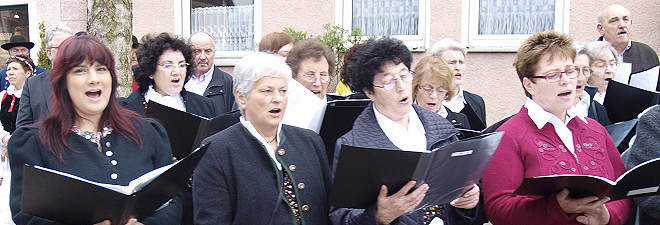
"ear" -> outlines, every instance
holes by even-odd
[[[535,86],[536,84],[532,82],[529,78],[525,77],[524,77],[522,81],[523,85],[523,88],[529,93],[533,96],[534,94]]]
[[[597,24],[597,30],[601,36],[605,34],[604,33],[603,26],[601,24]]]
[[[237,90],[236,89],[234,95],[239,107],[243,108],[244,110],[246,102],[246,97],[241,93]]]
[[[375,95],[373,91],[366,88],[363,88],[363,94],[364,92],[366,96],[372,100],[373,100],[375,96],[373,95]]]

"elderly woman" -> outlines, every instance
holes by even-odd
[[[446,107],[442,105],[443,101],[453,98],[457,93],[458,90],[454,84],[454,78],[452,69],[439,57],[432,56],[428,56],[421,59],[416,65],[414,70],[415,74],[412,84],[413,88],[412,91],[416,104],[426,109],[437,113],[452,123],[456,127],[460,127],[470,129],[470,124],[465,114],[453,112]]]
[[[595,87],[598,91],[590,93],[594,101],[603,104],[609,80],[614,79],[617,71],[618,63],[618,55],[615,49],[607,41],[595,41],[597,42],[592,42],[587,45],[587,50],[589,57],[590,66],[592,73],[588,80],[587,84],[592,87]]]
[[[53,101],[50,113],[42,122],[35,125],[19,127],[13,134],[9,142],[9,159],[13,174],[11,184],[11,207],[14,221],[18,224],[59,224],[53,221],[27,214],[21,211],[21,201],[23,177],[23,165],[37,165],[75,175],[96,182],[123,185],[128,185],[129,181],[159,167],[172,163],[171,153],[164,127],[150,119],[143,119],[137,114],[121,107],[116,100],[118,81],[115,69],[115,61],[110,50],[94,37],[83,35],[69,38],[62,43],[51,73],[51,81]],[[178,224],[181,213],[180,198],[175,198],[156,212],[139,222],[134,218],[126,224]],[[98,224],[111,224],[111,221],[105,220]]]
[[[273,53],[277,55],[282,57],[286,61],[287,58],[294,45],[295,39],[290,35],[286,33],[282,32],[271,32],[262,37],[261,41],[260,41],[258,50],[261,52],[266,52]]]
[[[331,76],[334,75],[335,69],[335,57],[329,46],[316,39],[309,39],[298,41],[289,54],[287,58],[286,63],[290,66],[293,73],[293,78],[299,82],[317,96],[321,99],[327,100],[326,95],[327,89]]]
[[[372,101],[355,121],[352,129],[337,140],[333,162],[333,172],[339,158],[341,145],[424,152],[457,141],[457,132],[449,122],[436,113],[424,109],[417,105],[413,105],[412,90],[413,72],[409,70],[412,59],[412,55],[400,40],[387,38],[371,40],[357,50],[348,69],[351,81],[355,88],[365,93]],[[427,224],[437,219],[447,224],[461,224],[474,222],[479,198],[479,189],[476,185],[462,197],[447,204],[433,206],[413,211],[419,205],[429,187],[424,183],[410,193],[417,182],[411,181],[393,195],[387,196],[387,187],[383,185],[377,200],[372,206],[366,209],[333,208],[330,216],[333,224]]]
[[[587,53],[587,49],[585,45],[577,44],[575,45],[576,53],[574,64],[577,68],[578,74],[576,78],[577,85],[576,92],[575,106],[577,114],[583,117],[588,117],[597,121],[604,126],[612,124],[608,117],[605,107],[599,103],[593,100],[593,96],[588,93],[596,93],[597,88],[585,86],[591,75],[591,71],[589,61],[589,57]]]
[[[291,77],[291,69],[274,55],[263,53],[255,53],[244,57],[238,62],[234,71],[234,93],[242,115],[238,123],[204,140],[209,148],[196,169],[193,190],[195,217],[195,224],[324,224],[328,223],[328,207],[327,198],[330,182],[330,172],[323,143],[320,137],[312,131],[287,125],[281,123],[287,104],[287,82]]]
[[[146,35],[143,39],[143,44],[138,48],[137,53],[139,64],[135,72],[139,88],[129,95],[126,99],[122,99],[122,103],[125,107],[143,115],[145,114],[147,103],[152,100],[164,105],[183,111],[208,118],[214,117],[218,115],[216,108],[211,100],[196,94],[189,92],[184,89],[184,84],[188,77],[192,75],[194,66],[189,63],[193,63],[193,55],[191,47],[182,40],[172,36],[167,33],[162,33],[154,37]]]
[[[486,212],[492,224],[624,224],[634,203],[629,199],[608,202],[610,197],[599,199],[595,196],[580,198],[571,198],[567,189],[545,196],[522,196],[514,193],[525,177],[532,177],[559,174],[576,174],[597,176],[609,179],[614,179],[626,171],[617,149],[614,143],[604,127],[592,119],[577,115],[571,109],[575,100],[577,69],[573,61],[576,54],[570,36],[552,31],[535,33],[524,42],[518,51],[514,65],[528,100],[520,111],[500,127],[497,131],[506,131],[482,179]]]

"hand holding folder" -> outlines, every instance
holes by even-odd
[[[203,146],[186,157],[175,163],[158,168],[135,179],[126,186],[99,183],[91,181],[69,174],[34,165],[24,165],[24,173],[21,211],[33,215],[67,224],[93,224],[109,219],[113,225],[124,224],[131,218],[144,219],[186,188],[186,184],[197,164],[206,151],[207,146]]]
[[[382,184],[388,186],[388,196],[395,193],[411,180],[416,180],[417,186],[428,183],[429,189],[424,199],[418,208],[449,202],[459,197],[473,187],[480,180],[501,140],[504,132],[495,132],[452,143],[429,152],[413,152],[394,150],[367,148],[342,145],[341,150],[329,199],[330,205],[348,208],[366,208],[375,203]]]

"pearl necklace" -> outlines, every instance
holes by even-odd
[[[78,128],[79,127],[73,126],[72,131],[78,135],[92,142],[93,143],[98,143],[102,137],[105,137],[110,134],[114,130],[111,128],[107,127],[103,127],[102,132],[101,131],[97,132],[83,131]]]

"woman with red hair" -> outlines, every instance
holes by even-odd
[[[21,201],[23,177],[23,164],[36,165],[75,175],[96,182],[122,185],[156,168],[172,163],[169,141],[164,128],[154,120],[142,118],[137,114],[120,106],[116,99],[118,83],[114,59],[108,48],[92,36],[83,35],[70,37],[62,43],[51,74],[52,100],[49,115],[41,122],[34,125],[20,127],[14,133],[8,144],[10,164],[13,173],[11,185],[10,204],[14,220],[17,224],[40,223],[57,224],[46,219],[26,214],[21,211]],[[181,206],[179,197],[174,199],[147,218],[132,218],[127,224],[177,224],[181,215]],[[106,219],[98,224],[111,224]]]

